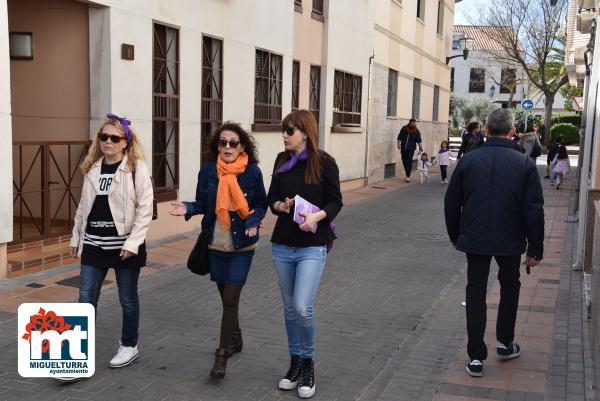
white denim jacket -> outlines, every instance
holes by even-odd
[[[119,236],[130,234],[122,249],[138,254],[138,248],[144,241],[152,219],[153,209],[153,192],[151,180],[146,164],[142,161],[138,160],[136,164],[135,185],[134,185],[132,172],[128,170],[127,161],[128,157],[125,155],[114,176],[108,195],[108,204]],[[80,200],[74,220],[74,224],[70,246],[78,248],[78,257],[81,256],[88,217],[95,200],[98,188],[102,162],[102,157],[94,164],[85,176]]]

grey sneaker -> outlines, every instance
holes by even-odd
[[[482,377],[483,375],[482,371],[483,369],[483,365],[481,361],[480,360],[472,359],[474,360],[469,359],[466,363],[466,370],[468,374],[472,377]]]
[[[499,359],[505,360],[509,360],[518,357],[520,354],[520,346],[516,343],[511,343],[508,347],[498,341],[496,351]]]

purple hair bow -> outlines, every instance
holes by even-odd
[[[125,117],[123,118],[111,113],[108,113],[106,116],[107,119],[115,121],[119,121],[120,124],[125,133],[125,135],[127,142],[131,142],[132,138],[132,132],[130,128],[128,127],[131,125],[131,121],[126,119]]]

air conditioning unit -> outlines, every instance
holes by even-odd
[[[588,9],[593,8],[595,7],[594,0],[578,0],[578,6],[581,8]]]
[[[590,11],[585,11],[577,14],[576,21],[576,30],[582,34],[586,34],[590,33],[590,29],[593,21],[597,13]]]

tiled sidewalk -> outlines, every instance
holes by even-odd
[[[566,223],[572,183],[567,181],[558,191],[544,180],[545,214],[545,257],[540,265],[532,268],[529,276],[522,268],[519,308],[515,330],[515,340],[523,347],[519,358],[509,361],[498,360],[495,355],[496,338],[495,333],[496,319],[501,287],[495,277],[496,268],[490,275],[491,286],[487,297],[488,307],[485,339],[489,354],[484,364],[484,377],[472,378],[465,372],[466,350],[466,336],[463,345],[439,389],[436,401],[531,400],[585,400],[584,381],[583,333],[582,326],[581,272],[574,272],[570,269],[576,223]],[[569,317],[569,311],[580,312]]]

